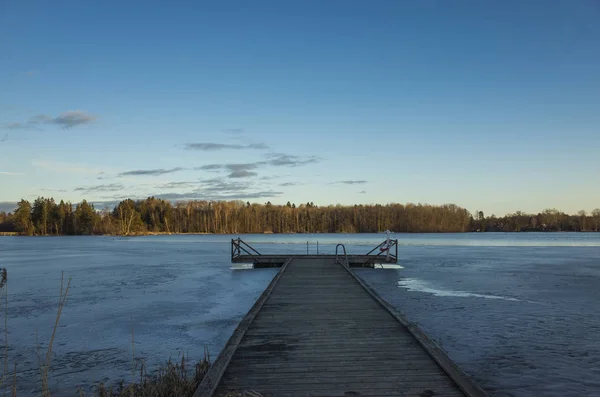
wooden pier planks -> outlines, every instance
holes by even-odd
[[[194,397],[222,396],[231,391],[257,391],[263,396],[413,396],[417,397],[432,396],[485,396],[484,392],[470,381],[427,337],[412,329],[352,273],[329,258],[311,258],[307,259],[294,259],[286,263],[237,329],[224,350],[196,393]]]

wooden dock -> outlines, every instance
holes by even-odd
[[[263,397],[388,396],[441,397],[467,396],[482,397],[487,395],[476,385],[416,326],[407,322],[402,316],[353,273],[344,259],[318,258],[289,258],[238,326],[196,391],[194,397],[224,396],[231,392],[254,392]]]

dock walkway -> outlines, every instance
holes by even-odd
[[[237,328],[193,397],[225,396],[230,391],[254,391],[265,397],[349,396],[480,397],[485,395],[433,342],[415,326],[408,323],[347,267],[330,258],[288,259]]]

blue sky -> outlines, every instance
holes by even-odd
[[[173,199],[241,199],[253,202],[337,204],[405,202],[448,203],[496,214],[557,208],[570,212],[600,208],[600,6],[597,1],[334,1],[100,2],[4,0],[0,5],[0,202],[8,203],[42,196],[110,203],[125,197],[142,198],[152,195]]]

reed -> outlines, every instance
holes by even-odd
[[[57,315],[56,316],[54,325],[50,340],[48,345],[44,361],[40,366],[42,383],[42,397],[50,397],[49,381],[48,377],[50,369],[52,354],[52,349],[56,334],[60,317],[66,301],[71,281],[70,277],[65,289],[64,286],[64,272],[61,272],[61,282]],[[38,346],[38,353],[39,351],[39,344]],[[38,354],[38,358],[40,358],[39,353]]]
[[[210,367],[210,363],[208,353],[205,348],[205,355],[203,359],[199,361],[191,368],[186,356],[182,355],[180,360],[176,361],[170,360],[153,375],[147,373],[146,365],[142,362],[140,366],[138,380],[128,385],[123,381],[119,382],[117,386],[111,385],[99,384],[95,391],[94,396],[99,397],[179,397],[192,396],[201,381]]]

